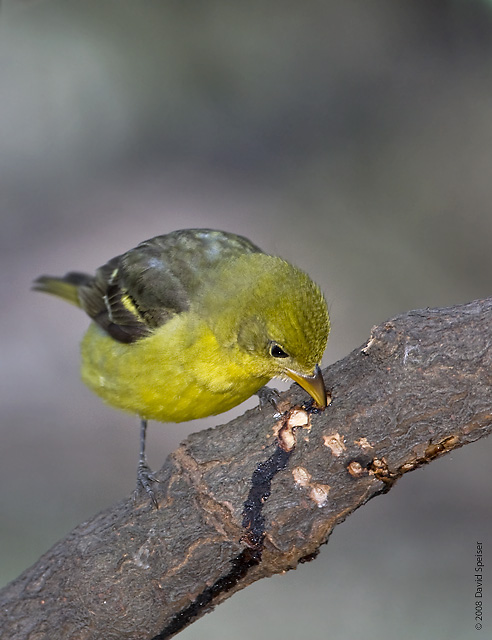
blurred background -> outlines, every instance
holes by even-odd
[[[333,326],[324,364],[337,360],[367,340],[372,326],[411,308],[450,305],[492,295],[492,5],[483,0],[407,0],[270,2],[86,0],[4,1],[0,13],[0,214],[1,218],[0,443],[0,586],[10,581],[77,524],[132,492],[139,444],[137,420],[103,405],[79,380],[78,344],[89,322],[80,311],[50,297],[32,293],[29,284],[38,275],[92,270],[143,240],[181,227],[213,227],[244,234],[269,252],[278,253],[307,270],[327,294]],[[337,528],[317,559],[285,575],[262,581],[235,596],[180,634],[183,639],[304,637],[312,639],[363,637],[367,640],[478,637],[474,624],[474,554],[477,540],[484,543],[484,564],[492,564],[492,441],[482,440],[405,477],[388,496],[374,500]],[[148,444],[151,465],[157,469],[188,432],[225,421],[256,403],[252,401],[218,418],[177,426],[151,423]],[[484,638],[492,627],[492,581],[484,599]]]

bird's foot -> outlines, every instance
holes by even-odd
[[[140,460],[137,470],[137,485],[134,494],[134,503],[144,489],[150,499],[154,507],[157,509],[159,508],[158,502],[152,487],[153,483],[158,483],[159,481],[154,474],[145,460]]]
[[[263,410],[269,406],[273,406],[277,413],[281,413],[277,404],[277,400],[280,396],[278,389],[262,386],[256,393],[259,399],[259,406],[260,410]]]

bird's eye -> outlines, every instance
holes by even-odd
[[[274,343],[272,343],[270,347],[270,355],[276,358],[283,358],[288,357],[288,355],[278,344]]]

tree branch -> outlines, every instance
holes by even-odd
[[[446,453],[489,434],[492,428],[492,298],[452,308],[411,311],[374,328],[369,342],[323,372],[334,400],[322,413],[302,404],[306,394],[294,385],[280,400],[281,416],[254,409],[225,425],[193,434],[169,457],[158,474],[159,511],[152,509],[146,497],[135,506],[130,497],[79,526],[0,593],[0,628],[9,640],[167,639],[237,591],[259,579],[294,567],[300,562],[313,559],[336,525],[374,496],[388,491],[400,476]]]

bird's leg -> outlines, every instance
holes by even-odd
[[[141,419],[140,442],[139,464],[137,470],[137,486],[135,492],[135,499],[142,487],[150,498],[155,508],[158,509],[158,503],[152,488],[152,482],[159,482],[152,472],[148,464],[145,450],[147,423],[147,419]]]
[[[269,406],[273,406],[276,412],[280,412],[277,403],[277,399],[280,395],[278,390],[274,388],[263,386],[257,391],[255,395],[259,396],[259,408],[262,410]]]

